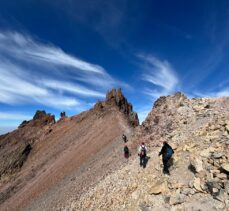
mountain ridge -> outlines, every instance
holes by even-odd
[[[228,97],[216,99],[212,98],[196,98],[190,99],[180,92],[173,95],[160,97],[155,103],[151,111],[140,126],[137,116],[133,111],[133,107],[123,95],[121,89],[114,89],[107,93],[105,101],[98,101],[93,108],[73,117],[67,117],[63,111],[60,119],[56,122],[53,116],[42,111],[38,111],[32,121],[24,122],[19,126],[19,134],[15,131],[2,137],[0,144],[1,155],[7,156],[7,152],[15,147],[19,152],[20,156],[12,159],[16,159],[16,171],[11,172],[4,178],[1,173],[0,193],[0,208],[4,210],[13,210],[17,209],[30,210],[118,210],[202,210],[206,209],[213,210],[226,210],[229,204],[228,197],[229,192],[228,173],[229,158],[227,153],[229,149],[229,118]],[[157,155],[164,140],[169,142],[175,151],[170,177],[165,177],[162,173],[162,162]],[[137,148],[140,142],[145,142],[149,150],[149,160],[145,170],[139,167],[137,152]],[[132,155],[128,160],[123,157],[123,143],[122,136],[124,132],[127,136],[127,144]],[[22,148],[16,147],[18,143],[17,138],[25,141]],[[9,144],[6,140],[7,136],[10,140]],[[17,164],[22,160],[22,165]]]

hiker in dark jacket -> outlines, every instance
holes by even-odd
[[[160,152],[159,151],[159,156],[162,155],[163,167],[164,165],[163,169],[163,173],[165,174],[169,174],[167,175],[171,174],[169,172],[169,161],[172,156],[174,152],[171,146],[165,141],[163,142],[163,146]]]
[[[122,138],[125,144],[126,143],[127,143],[128,140],[127,139],[126,135],[124,134],[123,133]]]
[[[129,158],[130,154],[129,149],[127,145],[125,145],[124,148],[124,156],[125,158]]]
[[[146,166],[147,151],[147,149],[143,141],[142,143],[139,147],[138,151],[138,155],[140,158],[140,166],[143,166],[144,169]]]

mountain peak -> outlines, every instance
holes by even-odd
[[[123,94],[121,88],[117,89],[113,89],[107,92],[105,101],[101,102],[102,101],[97,102],[94,107],[96,109],[102,109],[106,107],[113,106],[114,106],[118,107],[119,111],[123,113],[126,117],[127,116],[130,123],[133,127],[135,127],[139,125],[139,121],[137,113],[133,111],[133,107],[131,103],[128,102],[126,98]]]

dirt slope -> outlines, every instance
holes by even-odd
[[[8,153],[9,157],[4,159],[3,166],[5,170],[1,175],[0,196],[0,210],[56,210],[67,200],[69,196],[73,196],[77,199],[86,189],[96,183],[98,180],[117,168],[123,163],[122,152],[122,144],[121,135],[124,133],[131,135],[133,126],[138,124],[137,116],[132,111],[132,107],[121,93],[121,90],[113,90],[107,94],[106,101],[97,103],[95,108],[70,118],[64,117],[59,122],[55,123],[50,120],[51,116],[41,112],[31,122],[24,122],[18,130],[10,134],[1,137],[1,152]],[[11,165],[9,160],[13,160],[15,164],[21,159],[21,155],[29,144],[29,151],[20,165]],[[14,151],[15,157],[11,157],[9,151],[12,150],[12,146],[16,146]],[[18,147],[23,144],[23,147]]]

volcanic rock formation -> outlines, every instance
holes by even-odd
[[[126,115],[128,119],[130,124],[134,127],[138,126],[139,125],[139,121],[138,116],[136,112],[133,112],[133,108],[132,104],[127,101],[122,92],[121,89],[115,90],[117,89],[112,89],[112,90],[108,92],[106,96],[106,100],[103,102],[97,102],[95,105],[95,109],[97,109],[101,110],[104,108],[111,106],[117,106],[122,113]]]

